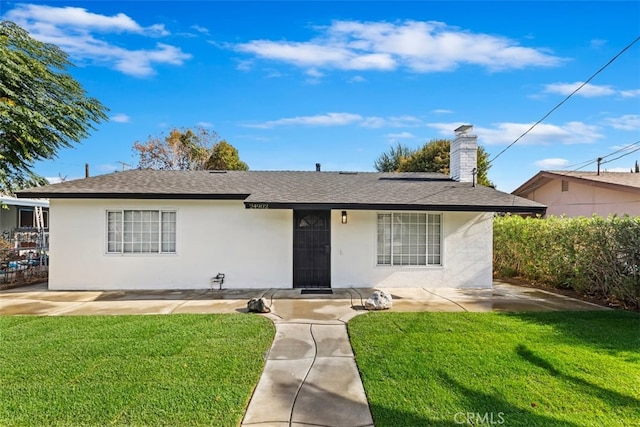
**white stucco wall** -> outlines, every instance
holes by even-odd
[[[590,217],[595,214],[604,217],[614,214],[621,216],[626,214],[632,216],[640,216],[640,194],[615,190],[591,185],[586,185],[570,180],[568,184],[568,191],[562,191],[562,179],[557,179],[551,181],[527,195],[527,198],[547,205],[547,215],[575,217],[581,216]]]
[[[292,287],[292,212],[287,210],[247,210],[241,201],[193,201],[171,200],[160,201],[102,200],[51,200],[49,288],[57,290],[86,289],[186,289],[209,288],[210,278],[220,272],[226,274],[224,288],[255,288]],[[107,209],[171,209],[177,212],[177,254],[106,254],[106,213]]]
[[[161,201],[101,200],[51,200],[49,288],[53,290],[154,289],[187,289],[210,288],[209,280],[219,272],[226,274],[224,288],[291,288],[293,277],[293,212],[289,210],[263,209],[245,209],[241,201],[194,201],[172,200]],[[377,211],[348,211],[348,224],[341,224],[340,211],[332,211],[331,287],[427,287],[492,287],[492,214],[447,212],[442,215],[443,239],[443,266],[393,267],[376,265],[377,231]],[[106,211],[112,209],[164,209],[177,211],[176,254],[106,254]]]
[[[348,211],[348,224],[340,224],[340,211],[333,211],[332,216],[332,287],[416,287],[435,288],[444,287],[467,288],[490,288],[492,284],[492,247],[493,231],[492,213],[445,212],[442,217],[443,235],[443,266],[407,267],[377,266],[377,212],[367,211]]]

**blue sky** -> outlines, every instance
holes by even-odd
[[[131,148],[134,142],[161,135],[173,128],[202,126],[214,131],[237,148],[252,170],[312,170],[318,161],[324,170],[372,171],[375,159],[397,142],[417,147],[434,138],[453,138],[453,131],[459,124],[473,124],[479,141],[493,158],[640,35],[640,2],[525,1],[473,2],[365,2],[69,1],[17,2],[0,0],[0,18],[16,22],[38,39],[56,44],[68,53],[75,66],[70,72],[90,94],[109,108],[110,122],[100,123],[90,137],[72,149],[61,150],[57,159],[37,163],[35,171],[47,177],[81,178],[88,162],[93,176],[138,163]],[[540,170],[567,169],[619,150],[602,169],[627,172],[640,157],[640,128],[640,42],[636,43],[527,135],[492,162],[489,177],[501,190],[510,192]],[[596,170],[594,164],[582,170]]]

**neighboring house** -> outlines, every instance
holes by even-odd
[[[632,216],[640,216],[640,173],[620,172],[576,172],[554,171],[541,171],[511,193],[548,206],[547,215],[575,217],[580,216],[590,217],[595,214],[605,217],[614,214],[621,216],[626,214]]]
[[[64,290],[209,288],[211,277],[225,273],[224,288],[393,287],[492,287],[492,220],[494,212],[545,214],[544,205],[486,187],[473,185],[477,150],[476,137],[460,132],[452,146],[452,178],[436,173],[291,172],[283,171],[173,171],[131,170],[21,191],[19,197],[49,197],[54,220],[51,227],[49,289]]]
[[[37,207],[42,208],[44,228],[47,229],[49,221],[49,201],[45,200],[17,198],[8,196],[0,196],[0,236],[7,240],[11,238],[16,231],[33,231],[37,226],[35,211]]]

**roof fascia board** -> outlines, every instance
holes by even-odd
[[[17,206],[34,207],[49,207],[49,201],[47,200],[23,199],[19,199],[11,197],[0,196],[0,205],[4,204],[5,205]]]
[[[26,193],[15,193],[19,197],[45,197],[51,199],[135,199],[158,200],[178,199],[179,200],[245,200],[250,194],[186,194],[182,193],[174,194],[134,193],[43,193],[30,192]]]
[[[547,172],[542,171],[539,172],[520,186],[514,190],[511,194],[523,197],[527,194],[538,189],[548,183],[550,179],[553,179],[557,176],[548,176]]]
[[[544,214],[546,213],[546,206],[516,206],[494,205],[432,205],[400,204],[365,204],[343,203],[276,203],[262,202],[264,203],[245,202],[245,208],[250,209],[282,209],[305,210],[351,210],[418,211],[472,212],[487,212]]]

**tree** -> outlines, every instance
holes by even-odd
[[[154,137],[150,136],[145,143],[134,142],[133,149],[138,154],[139,160],[138,167],[142,169],[171,170],[202,170],[211,154],[211,149],[218,139],[217,133],[201,128],[181,130],[174,127],[167,136]]]
[[[35,161],[55,158],[60,149],[70,147],[87,137],[94,125],[107,118],[106,113],[108,109],[97,100],[88,96],[80,84],[65,71],[72,66],[66,53],[53,44],[39,42],[29,36],[28,32],[10,21],[1,21],[0,26],[0,191],[10,193],[17,188],[47,182],[31,170]]]
[[[219,140],[218,134],[201,127],[193,129],[172,129],[167,136],[154,137],[150,136],[146,142],[134,142],[133,151],[137,153],[139,160],[138,167],[142,169],[171,170],[248,170],[248,166],[239,159],[238,151],[224,140]]]
[[[438,139],[432,140],[420,148],[414,151],[407,157],[401,161],[400,166],[396,171],[403,172],[437,172],[449,175],[450,149],[450,141],[445,139]]]
[[[380,172],[436,172],[449,175],[450,149],[451,141],[446,139],[433,139],[417,149],[413,150],[400,144],[390,149],[389,153],[383,153],[374,163],[374,168]],[[478,153],[477,182],[482,185],[493,187],[495,186],[488,178],[488,170],[490,166],[488,159],[488,155],[483,147],[478,147]]]
[[[398,142],[395,147],[391,147],[389,153],[383,153],[374,163],[375,169],[380,172],[393,172],[398,170],[402,161],[411,156],[413,152],[409,147]]]
[[[240,160],[238,150],[224,140],[218,143],[214,146],[213,151],[206,164],[206,169],[211,170],[238,170],[245,171],[249,169],[248,165],[244,162]]]

